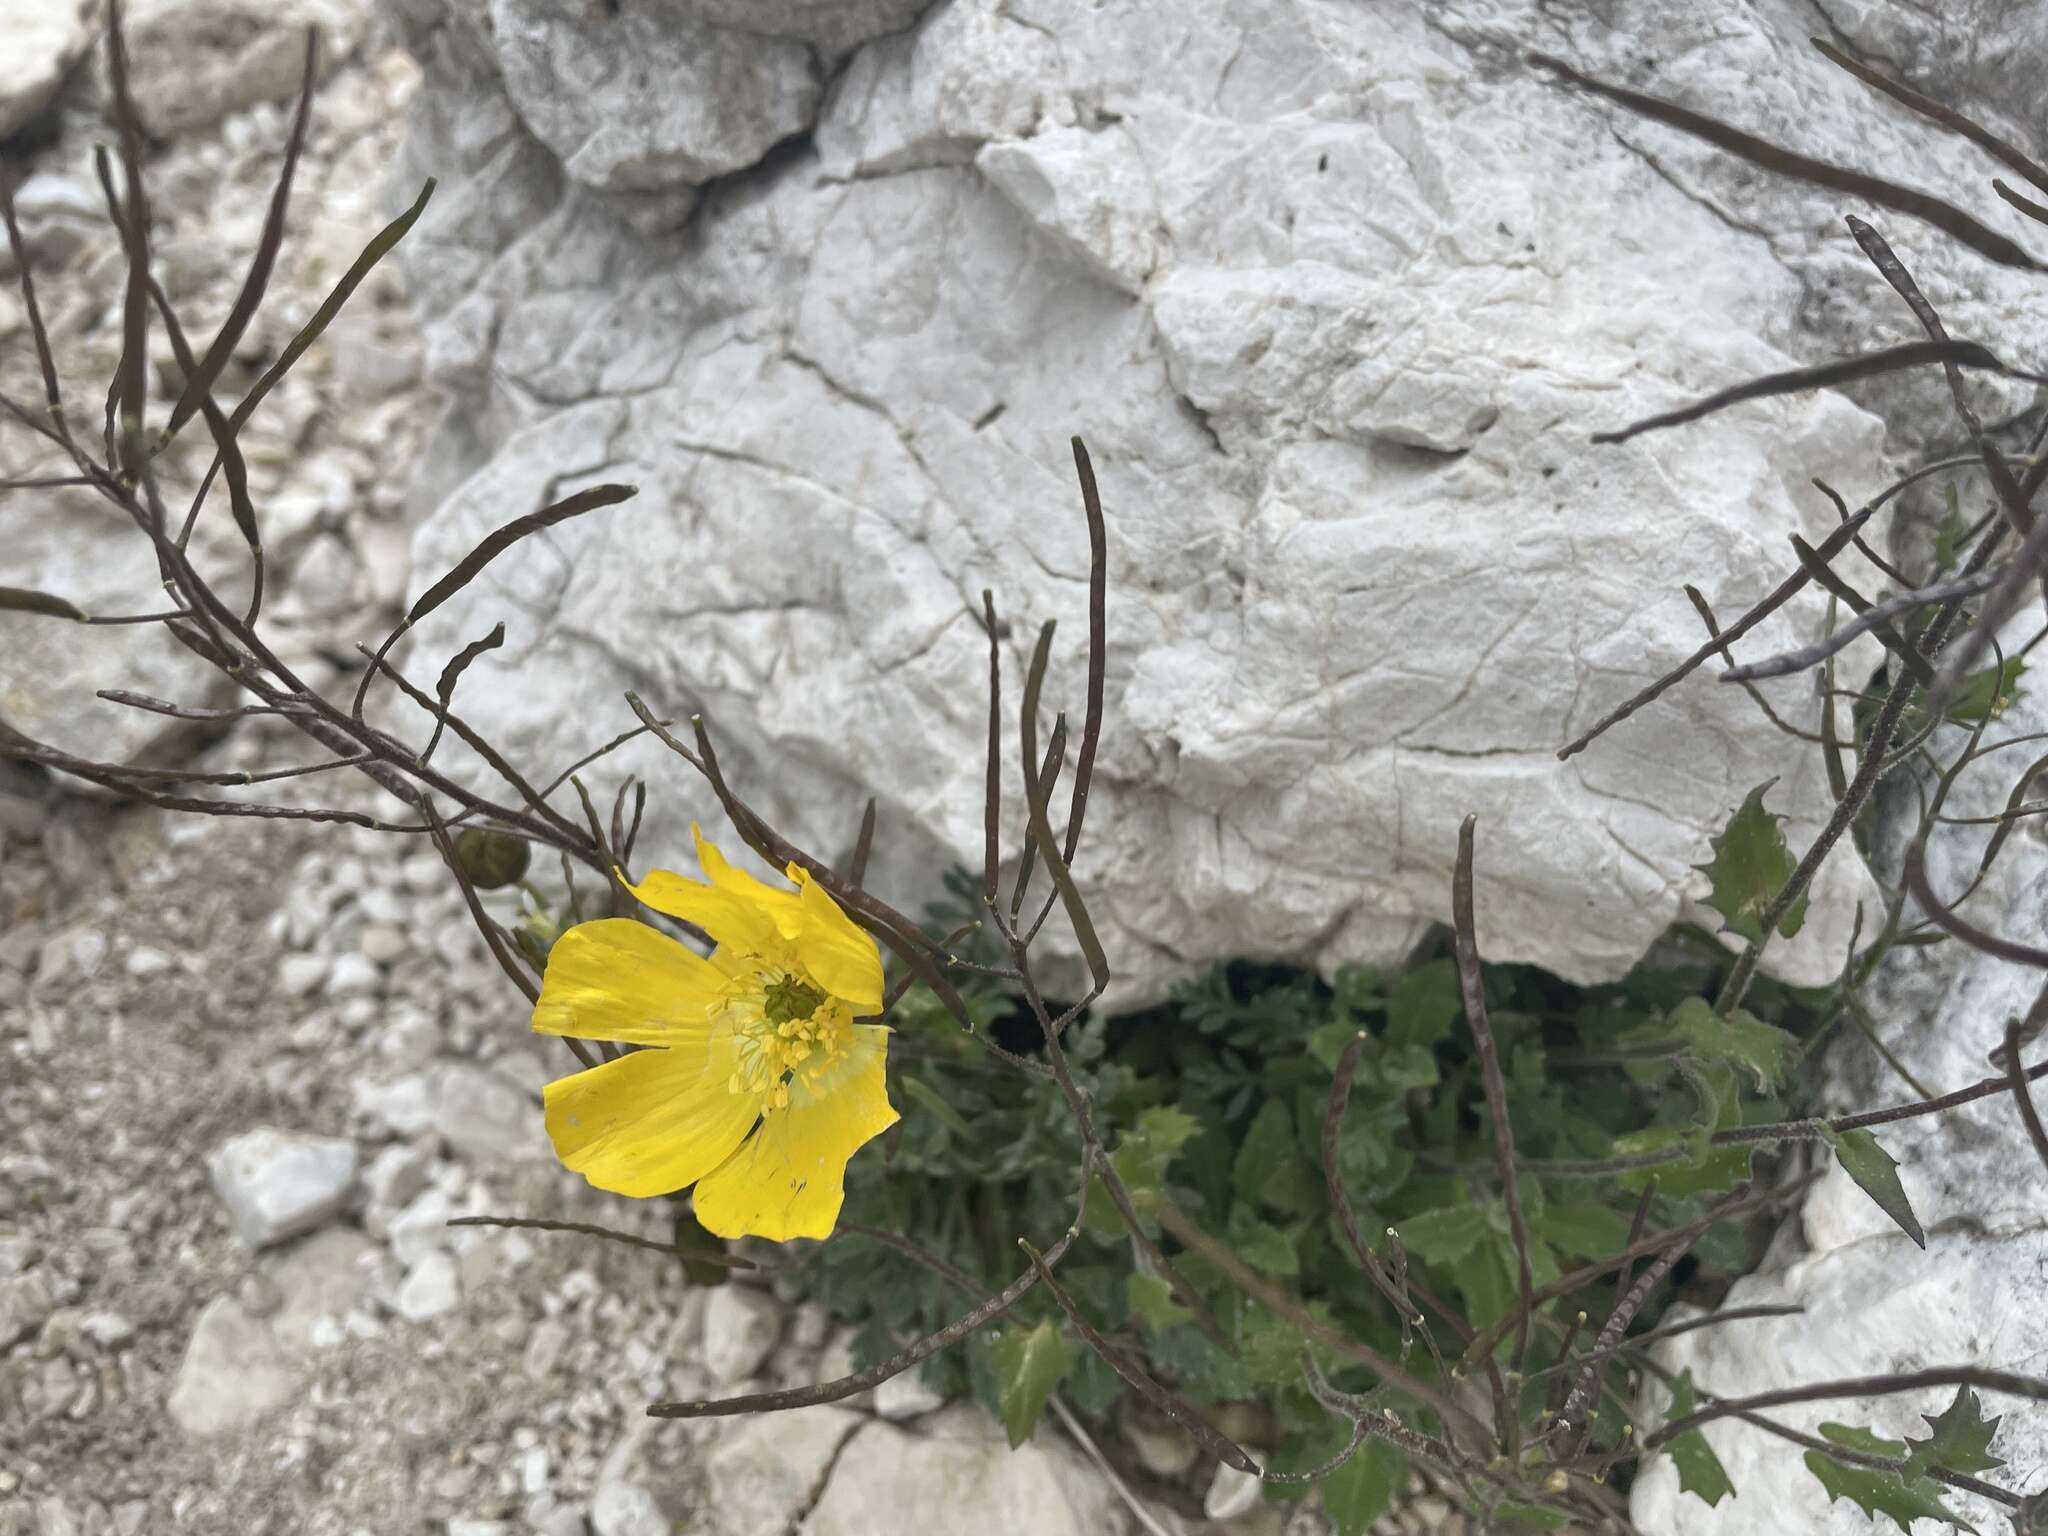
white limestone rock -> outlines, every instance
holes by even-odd
[[[437,1110],[434,1073],[418,1071],[383,1080],[359,1076],[349,1085],[354,1108],[376,1127],[395,1137],[411,1138],[435,1127]]]
[[[1801,847],[1830,806],[1817,753],[1784,739],[1707,669],[1567,763],[1555,749],[1697,646],[1704,632],[1680,587],[1696,582],[1726,622],[1794,567],[1786,538],[1832,526],[1815,474],[1858,498],[1949,412],[1902,413],[1893,431],[1840,393],[1754,404],[1617,447],[1587,437],[1742,379],[1902,333],[1896,299],[1840,233],[1840,199],[1764,176],[1553,83],[1513,51],[1533,35],[1593,73],[1652,89],[1823,153],[1844,142],[1916,185],[1982,179],[1969,150],[1879,105],[1808,46],[1805,21],[1632,1],[1609,27],[1559,34],[1532,0],[1502,0],[1481,21],[1431,5],[1203,8],[958,0],[858,49],[818,110],[812,141],[732,169],[677,234],[640,234],[575,185],[596,130],[527,135],[498,83],[497,55],[454,26],[434,31],[409,164],[445,171],[444,193],[406,248],[431,372],[459,397],[423,468],[413,583],[421,589],[514,512],[601,480],[638,484],[638,500],[563,525],[500,560],[414,632],[419,676],[509,614],[508,642],[464,676],[465,714],[522,763],[566,763],[632,723],[618,694],[632,687],[668,716],[703,711],[741,793],[794,839],[829,859],[845,852],[867,794],[881,805],[876,889],[916,911],[948,862],[978,862],[984,729],[979,591],[992,587],[1005,620],[1010,714],[1038,625],[1062,621],[1045,699],[1079,716],[1087,549],[1067,440],[1088,438],[1107,505],[1110,588],[1105,737],[1079,870],[1126,1004],[1227,953],[1315,964],[1393,962],[1447,915],[1457,822],[1480,814],[1479,934],[1485,953],[1587,982],[1617,977],[1678,917],[1700,917],[1709,839],[1759,783]],[[1890,220],[1956,334],[2022,325],[2027,281]],[[688,819],[716,820],[714,799],[643,741],[596,770],[658,784],[640,846],[655,862],[686,863]],[[1802,983],[1833,976],[1865,878],[1845,852],[1823,867],[1804,930],[1766,963]],[[1754,657],[1814,635],[1823,606],[1801,597],[1740,647]],[[2021,99],[2002,73],[1952,62],[1946,100]],[[1912,404],[1914,384],[1859,385],[1856,401]],[[1816,714],[1796,681],[1771,695],[1810,730]],[[757,77],[738,70],[735,101],[758,101]],[[1627,38],[1656,37],[1654,76]]]
[[[400,1316],[411,1322],[425,1322],[452,1312],[459,1306],[461,1297],[458,1267],[455,1258],[446,1251],[438,1249],[427,1253],[412,1265],[398,1289],[395,1299],[395,1309]]]
[[[684,0],[690,13],[701,20],[765,36],[805,40],[828,56],[839,55],[862,42],[907,28],[919,14],[932,8],[935,0]]]
[[[386,1235],[389,1244],[400,1263],[412,1267],[432,1252],[446,1250],[454,1233],[447,1224],[456,1213],[453,1203],[445,1191],[437,1188],[428,1188],[388,1221]]]
[[[266,1270],[277,1291],[280,1305],[269,1321],[275,1337],[289,1351],[308,1351],[325,1332],[330,1334],[357,1306],[365,1289],[365,1263],[374,1247],[362,1233],[347,1227],[333,1227],[314,1233],[283,1252]]]
[[[1054,127],[1023,139],[988,142],[974,158],[975,169],[1051,240],[1117,288],[1138,296],[1166,252],[1166,238],[1143,159],[1133,136],[1119,127]]]
[[[387,1221],[410,1202],[426,1187],[432,1161],[425,1149],[410,1145],[392,1145],[381,1148],[366,1168],[363,1180],[373,1217],[380,1216]]]
[[[2048,1179],[2009,1095],[1999,1093],[1946,1112],[1875,1127],[1927,1237],[1922,1251],[1831,1160],[1762,1271],[1735,1283],[1724,1305],[1796,1304],[1802,1314],[1696,1330],[1660,1347],[1660,1362],[1716,1396],[1744,1395],[1807,1382],[1960,1365],[2039,1376],[2048,1303]],[[1939,1093],[1996,1075],[1987,1053],[2002,1043],[2005,1020],[2028,1011],[2042,975],[1952,944],[1892,952],[1867,993],[1880,1035],[1908,1070]],[[1713,1510],[1681,1490],[1669,1458],[1654,1459],[1633,1485],[1633,1520],[1649,1536],[1757,1536],[1789,1529],[1844,1536],[1869,1530],[1869,1518],[1847,1502],[1831,1505],[1794,1446],[1742,1424],[1724,1420],[1705,1429],[1738,1494]],[[2011,837],[1965,915],[2002,936],[2038,946],[2048,937],[2048,857],[2037,835]],[[1810,1435],[1823,1420],[1856,1424],[1892,1439],[1926,1434],[1920,1414],[1938,1414],[1954,1396],[1953,1388],[1850,1401],[1835,1400],[1775,1408],[1771,1416]],[[2004,1416],[1991,1450],[2009,1465],[1990,1480],[2030,1491],[2028,1470],[2048,1462],[2048,1406],[1985,1393],[1984,1413]],[[1826,1099],[1836,1113],[1917,1098],[1868,1047],[1849,1036],[1830,1053]],[[1928,850],[1929,881],[1939,892],[1958,893],[1972,883],[1990,825],[1964,825],[1939,828]],[[1991,759],[1959,778],[1945,810],[1949,816],[1989,818],[2003,808],[2010,781]],[[1911,785],[1900,783],[1881,807],[1876,849],[1893,880],[1903,841],[1918,813]],[[2026,697],[1994,727],[2001,737],[2048,728],[2048,700]],[[1944,1491],[1944,1501],[1981,1530],[2004,1530],[2004,1513],[1973,1495]],[[1944,762],[1963,747],[1963,733],[1951,727],[1934,746]],[[1644,1423],[1653,1425],[1667,1401],[1657,1388],[1643,1405]]]
[[[510,1162],[548,1158],[552,1155],[539,1104],[503,1075],[469,1062],[447,1062],[433,1068],[430,1076],[434,1106],[432,1127],[455,1154],[483,1167]]]
[[[1741,1322],[1686,1334],[1660,1352],[1660,1362],[1673,1371],[1690,1370],[1695,1386],[1718,1395],[1744,1395],[1818,1381],[1966,1362],[2030,1375],[2038,1373],[2048,1229],[1976,1234],[1962,1221],[1946,1230],[1930,1229],[1925,1253],[1901,1235],[1851,1249],[1807,1256],[1783,1271],[1740,1280],[1727,1297],[1727,1306],[1794,1303],[1804,1315]],[[1865,1536],[1871,1519],[1850,1502],[1832,1503],[1794,1445],[1740,1423],[1723,1420],[1703,1429],[1737,1492],[1713,1509],[1681,1488],[1669,1457],[1652,1458],[1631,1491],[1631,1518],[1646,1536],[1754,1536],[1793,1530],[1824,1536]],[[1772,1419],[1811,1435],[1823,1421],[1851,1423],[1893,1440],[1928,1434],[1922,1415],[1937,1416],[1956,1394],[1950,1387],[1857,1400],[1792,1405],[1770,1411]],[[1985,1393],[1984,1413],[2003,1418],[1990,1449],[2022,1474],[2016,1483],[1990,1473],[2002,1486],[2032,1487],[2025,1473],[2048,1457],[2048,1418],[2036,1406]],[[1980,1530],[2005,1530],[2001,1508],[1973,1495],[1944,1490],[1943,1501]],[[1643,1406],[1645,1427],[1656,1424],[1667,1397],[1658,1387]]]
[[[836,1405],[814,1405],[776,1415],[779,1425],[766,1416],[742,1418],[721,1426],[702,1458],[708,1505],[721,1513],[718,1528],[722,1536],[765,1536],[791,1528],[829,1469],[835,1478],[839,1468],[862,1452],[848,1438],[865,1436],[865,1416]]]
[[[895,1422],[920,1418],[944,1406],[947,1399],[927,1383],[920,1370],[911,1370],[889,1377],[874,1389],[874,1409],[882,1418]]]
[[[229,688],[210,668],[176,644],[136,644],[136,626],[76,626],[33,614],[0,613],[0,652],[10,659],[0,678],[0,720],[38,741],[97,760],[121,761],[150,749],[170,734],[166,717],[100,700],[95,690],[114,687],[194,705],[224,702]],[[62,489],[36,494],[36,516],[17,519],[0,545],[0,585],[27,587],[58,595],[92,616],[143,613],[163,608],[163,587],[147,543],[117,525],[107,507],[93,496]]]
[[[1077,114],[1062,76],[1059,35],[1054,30],[1020,23],[1016,17],[988,4],[953,4],[936,7],[916,30],[880,39],[851,58],[817,127],[815,136],[822,169],[829,178],[847,179],[971,161],[979,145],[999,139],[1027,139],[1048,123],[1074,123]]]
[[[547,0],[489,0],[490,35],[508,96],[528,128],[555,154],[572,180],[602,191],[651,192],[701,183],[751,164],[774,143],[807,127],[819,93],[808,48],[800,42],[732,30],[700,21],[687,0],[662,0],[618,7],[565,5]]]
[[[0,51],[0,139],[12,134],[50,101],[70,69],[91,44],[95,33],[91,18],[97,0],[5,0],[0,5],[0,37],[6,38],[6,48]]]
[[[754,1375],[762,1367],[780,1335],[783,1321],[782,1308],[770,1294],[748,1286],[729,1282],[712,1289],[703,1317],[702,1362],[714,1381],[725,1386]]]
[[[185,1432],[196,1437],[222,1436],[247,1427],[294,1399],[302,1379],[283,1353],[266,1323],[250,1315],[233,1297],[222,1295],[207,1304],[198,1319],[167,1401],[169,1415]]]
[[[679,1437],[661,1436],[654,1420],[633,1420],[600,1465],[590,1508],[590,1525],[596,1536],[671,1536],[683,1522],[700,1514],[696,1493],[701,1474],[691,1462],[693,1448],[679,1448]],[[679,1450],[684,1464],[678,1466]]]
[[[250,1247],[260,1249],[320,1226],[344,1206],[354,1186],[359,1156],[352,1140],[305,1134],[266,1126],[229,1138],[209,1158],[208,1174],[238,1237]]]
[[[1132,1528],[1126,1510],[1104,1479],[1075,1453],[1050,1437],[1039,1437],[1012,1451],[985,1410],[965,1403],[919,1423],[919,1433],[879,1420],[860,1431],[856,1445],[840,1458],[804,1528],[808,1536],[873,1536],[884,1530],[1030,1531],[1036,1536],[1117,1536]]]
[[[143,123],[156,136],[170,136],[202,129],[258,103],[293,101],[302,87],[307,27],[320,31],[319,63],[323,75],[362,43],[369,15],[363,6],[350,0],[135,0],[126,9],[128,52],[139,63],[132,75],[132,88]]]
[[[0,1350],[5,1350],[36,1333],[53,1311],[54,1303],[44,1279],[39,1273],[32,1272],[0,1281]]]

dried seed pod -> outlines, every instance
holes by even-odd
[[[513,884],[525,875],[530,859],[530,849],[525,840],[510,834],[486,828],[473,827],[462,830],[455,839],[454,849],[462,871],[477,888],[484,890],[499,889]]]

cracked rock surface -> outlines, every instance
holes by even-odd
[[[1674,918],[1697,914],[1709,837],[1766,778],[1795,847],[1813,838],[1829,804],[1818,754],[1780,736],[1708,669],[1568,763],[1555,750],[1704,639],[1681,584],[1697,582],[1725,623],[1792,569],[1786,536],[1821,537],[1835,517],[1809,476],[1859,497],[1951,420],[1926,380],[1749,405],[1681,430],[1596,449],[1586,437],[1753,375],[1913,333],[1911,319],[1841,232],[1839,198],[1775,180],[1564,89],[1517,61],[1529,44],[1820,154],[1840,147],[1914,185],[1981,187],[1985,167],[1882,105],[1807,46],[1807,13],[1723,13],[1642,0],[1567,19],[1536,3],[1340,6],[960,0],[874,18],[897,29],[777,72],[804,34],[764,25],[704,98],[650,111],[637,39],[655,15],[730,28],[731,6],[546,7],[554,68],[576,97],[536,116],[528,5],[408,0],[397,8],[426,77],[392,195],[438,175],[443,191],[405,253],[430,372],[452,399],[422,465],[415,569],[443,569],[508,517],[599,480],[638,484],[638,500],[550,530],[421,625],[411,666],[423,676],[503,618],[509,642],[466,674],[461,708],[522,762],[564,764],[629,725],[625,688],[673,718],[702,710],[745,797],[821,857],[847,851],[866,794],[880,800],[879,888],[915,910],[940,867],[978,855],[985,727],[980,590],[997,594],[1011,721],[1038,626],[1060,620],[1046,697],[1080,718],[1087,548],[1067,439],[1085,435],[1104,489],[1110,574],[1105,735],[1079,871],[1127,1002],[1226,952],[1316,963],[1394,960],[1447,911],[1456,824],[1482,816],[1478,924],[1488,953],[1587,981],[1618,976]],[[1830,34],[1941,77],[1949,100],[2003,123],[2025,94],[1938,21],[1843,9]],[[2023,282],[1903,220],[1883,220],[1961,335],[2017,323]],[[1767,962],[1804,983],[1833,974],[1864,879],[1845,857],[1823,868],[1805,930]],[[712,797],[644,741],[598,771],[651,777],[649,854],[673,863]],[[1812,636],[1822,608],[1802,598],[1744,643],[1756,656]],[[1791,683],[1775,694],[1804,721],[1815,711]],[[1872,408],[1912,407],[1889,436]]]

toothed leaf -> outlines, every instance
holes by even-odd
[[[1723,916],[1729,930],[1752,942],[1762,941],[1762,917],[1797,867],[1780,828],[1781,817],[1764,809],[1763,800],[1775,779],[1753,789],[1720,835],[1712,840],[1714,859],[1698,868],[1708,875],[1712,887],[1706,903]],[[1803,894],[1786,912],[1777,927],[1780,937],[1794,937],[1803,922],[1808,900]]]

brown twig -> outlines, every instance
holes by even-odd
[[[1533,1280],[1527,1225],[1520,1202],[1512,1129],[1497,1049],[1485,1003],[1473,910],[1473,860],[1477,816],[1469,813],[1461,823],[1453,886],[1455,950],[1462,1003],[1474,1043],[1489,1114],[1510,1231],[1517,1258],[1519,1306],[1516,1312],[1516,1340],[1510,1359],[1510,1372],[1519,1372],[1527,1351],[1531,1321]],[[1503,1452],[1512,1461],[1518,1453],[1519,1424],[1504,1435]]]

